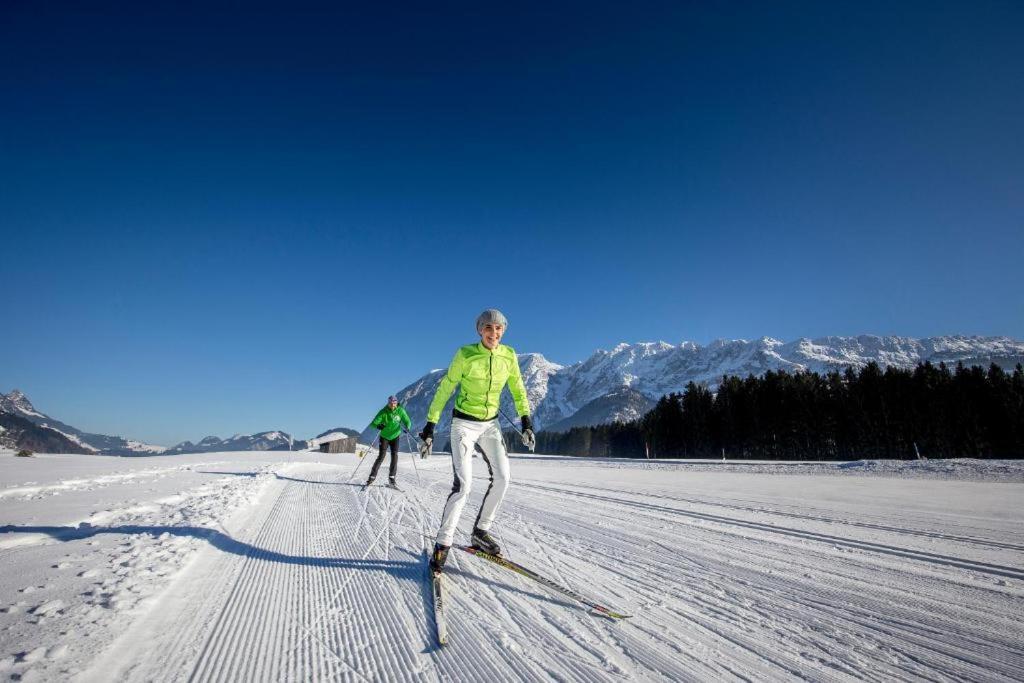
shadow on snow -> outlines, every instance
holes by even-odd
[[[233,538],[225,533],[205,527],[180,526],[126,525],[106,527],[95,526],[85,523],[76,527],[64,526],[22,526],[8,525],[0,526],[0,534],[22,533],[31,534],[44,534],[63,542],[90,538],[101,534],[148,535],[156,537],[166,534],[181,537],[191,537],[205,540],[221,551],[258,560],[296,565],[331,568],[343,568],[385,572],[399,579],[420,581],[423,576],[425,561],[397,561],[370,559],[315,557],[292,555],[257,547]]]

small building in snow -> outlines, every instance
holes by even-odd
[[[340,436],[327,441],[321,441],[319,444],[319,452],[324,453],[356,453],[357,437],[352,436],[348,437]]]

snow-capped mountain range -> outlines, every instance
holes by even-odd
[[[622,343],[610,350],[600,350],[584,361],[567,366],[556,365],[537,353],[518,354],[537,429],[563,431],[575,426],[632,420],[643,415],[664,394],[681,390],[691,381],[715,389],[724,375],[760,375],[769,370],[826,372],[833,369],[860,368],[873,361],[884,367],[911,368],[923,362],[988,366],[991,362],[1009,368],[1024,361],[1024,343],[1005,337],[948,336],[919,339],[905,337],[864,335],[855,337],[827,337],[784,342],[767,337],[756,340],[718,340],[704,346],[689,341],[677,345],[661,342]],[[397,393],[417,429],[425,422],[427,409],[445,370],[433,370]],[[519,426],[508,390],[502,394],[501,410]],[[447,432],[454,395],[442,413],[438,431]],[[509,424],[502,418],[503,429]]]
[[[275,430],[249,435],[236,434],[226,439],[215,436],[208,436],[195,443],[186,440],[166,450],[168,454],[228,451],[258,451],[293,450],[297,447],[304,446],[305,442],[296,442],[291,435],[284,432]]]
[[[883,366],[911,368],[922,362],[989,366],[992,362],[1009,369],[1024,361],[1024,342],[1004,337],[948,336],[922,339],[862,335],[857,337],[827,337],[784,342],[766,337],[756,340],[718,340],[704,346],[689,341],[676,345],[663,342],[622,343],[610,350],[598,350],[586,360],[564,367],[535,352],[518,355],[536,427],[560,432],[575,427],[636,419],[646,413],[662,395],[683,389],[690,380],[714,389],[724,375],[759,375],[769,370],[825,372],[848,367],[859,368],[873,361]],[[301,450],[313,447],[333,435],[357,435],[355,430],[334,427],[309,440],[298,440],[279,430],[221,438],[211,435],[196,443],[186,441],[169,448],[120,437],[84,432],[38,411],[24,393],[16,389],[9,394],[0,394],[0,415],[14,416],[0,425],[0,445],[14,448],[19,440],[55,451],[126,455],[141,455],[250,450]],[[418,431],[425,422],[427,409],[445,370],[430,371],[397,393]],[[502,394],[501,411],[519,427],[508,390]],[[441,416],[438,432],[447,435],[454,395]],[[363,443],[369,443],[376,431],[368,429],[362,433]],[[502,418],[504,429],[510,424]]]
[[[163,447],[120,437],[88,433],[66,424],[38,411],[23,392],[15,388],[10,394],[0,394],[0,413],[6,413],[26,420],[36,425],[36,438],[44,438],[47,431],[61,436],[60,442],[66,439],[72,446],[65,445],[60,452],[74,452],[108,454],[127,454],[146,455],[163,453],[167,450]]]
[[[299,440],[282,431],[270,431],[249,435],[237,434],[227,439],[211,436],[206,437],[197,443],[186,441],[166,450],[167,454],[233,451],[276,451],[303,450],[317,446],[323,441],[357,435],[357,431],[348,428],[338,427],[326,431],[309,440]]]
[[[24,393],[16,389],[9,394],[0,394],[0,446],[7,448],[24,448],[59,453],[85,453],[111,455],[146,455],[238,451],[301,450],[317,446],[321,441],[359,434],[354,430],[342,427],[330,429],[309,440],[297,440],[284,431],[270,431],[249,435],[237,434],[227,439],[209,435],[197,443],[186,441],[169,448],[120,437],[86,433],[38,411]]]

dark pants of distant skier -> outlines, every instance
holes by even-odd
[[[371,480],[375,479],[387,451],[388,446],[390,445],[391,455],[389,470],[389,479],[396,479],[398,462],[398,450],[399,438],[397,437],[391,440],[381,438],[379,444],[379,454],[372,467],[369,479]]]

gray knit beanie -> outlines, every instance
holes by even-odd
[[[480,314],[476,321],[476,328],[478,333],[482,333],[483,327],[488,324],[501,324],[507,332],[508,326],[508,322],[504,315],[497,309],[487,309]]]

